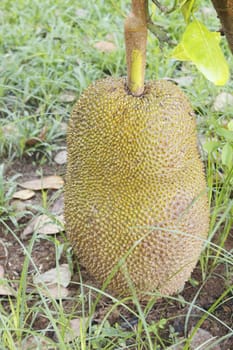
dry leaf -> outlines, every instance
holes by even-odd
[[[20,345],[16,343],[17,349],[26,350],[55,350],[59,349],[56,347],[58,346],[52,345],[51,340],[47,340],[39,338],[35,338],[32,336],[31,336],[27,339],[23,339],[22,343]]]
[[[51,269],[45,272],[46,273],[39,274],[34,276],[33,279],[34,284],[41,285],[42,291],[44,295],[52,297],[56,299],[68,297],[69,291],[66,287],[69,285],[71,278],[71,272],[70,272],[68,264],[63,264],[55,268]]]
[[[50,217],[44,214],[39,217],[34,228],[38,233],[47,235],[51,234],[55,234],[60,232],[63,231],[64,218],[63,215],[57,216],[56,218],[57,224],[53,219],[52,221]]]
[[[36,217],[32,219],[23,231],[21,235],[21,238],[24,239],[29,235],[33,233],[34,231],[34,229],[39,217]]]
[[[36,137],[32,137],[32,138],[27,139],[25,143],[25,145],[31,147],[37,144],[42,142],[42,141],[41,139]]]
[[[59,215],[53,219],[52,219],[47,215],[43,214],[31,220],[27,226],[23,231],[21,235],[22,240],[23,239],[27,236],[31,234],[35,231],[40,234],[44,234],[46,235],[59,233],[59,232],[63,231],[64,219],[63,215]]]
[[[57,164],[62,165],[66,163],[67,161],[67,152],[68,151],[65,150],[61,151],[58,153],[56,155],[54,159],[54,160]]]
[[[26,140],[25,144],[28,146],[34,146],[35,144],[43,142],[45,139],[47,131],[47,128],[48,127],[44,126],[37,137],[33,137],[28,139],[29,140]]]
[[[15,296],[15,293],[11,287],[10,289],[10,287],[6,281],[4,280],[3,279],[1,282],[0,280],[0,295],[5,296]],[[2,281],[3,281],[4,281],[3,283],[5,284],[2,284]]]
[[[0,279],[3,279],[4,275],[4,268],[1,264],[0,266]]]
[[[94,46],[96,49],[102,52],[109,53],[107,52],[112,52],[116,50],[116,45],[114,43],[106,41],[100,41],[96,43],[95,42]]]
[[[13,200],[12,202],[11,200],[11,205],[15,212],[15,213],[20,214],[21,212],[24,216],[24,213],[23,212],[27,210],[27,204],[25,202],[18,200]]]
[[[12,198],[16,199],[25,200],[31,199],[31,198],[35,196],[35,192],[31,190],[25,189],[26,190],[21,190],[14,193]]]
[[[20,184],[19,185],[24,188],[33,190],[52,189],[60,189],[64,184],[64,180],[59,176],[54,175],[52,176],[44,177],[40,179],[38,179],[30,180]]]
[[[32,213],[36,213],[35,207],[34,209],[32,206],[32,201],[30,200],[23,201],[19,200],[13,200],[12,202],[11,200],[11,205],[17,215],[17,220],[21,218],[21,217],[25,215],[24,211],[28,211]]]
[[[59,101],[62,102],[68,103],[73,102],[77,99],[77,93],[73,91],[66,91],[59,96]]]
[[[56,215],[59,215],[63,214],[64,210],[64,195],[62,194],[61,196],[56,199],[51,210],[52,213]]]
[[[4,278],[4,268],[1,264],[0,266],[0,295],[15,295],[14,291],[9,285],[7,280],[5,279]]]
[[[78,319],[74,319],[70,320],[69,324],[69,328],[67,328],[65,333],[64,335],[64,339],[65,343],[69,343],[73,341],[75,338],[79,337],[81,333],[80,328],[85,329],[87,326],[87,322],[88,318],[76,318]]]
[[[42,287],[42,290],[43,294],[49,297],[51,297],[55,299],[59,299],[66,298],[68,296],[69,292],[70,291],[66,288],[58,284],[52,284],[54,285],[50,285],[45,288]]]
[[[63,264],[54,268],[49,270],[44,273],[40,274],[34,276],[33,281],[36,284],[46,284],[47,286],[51,285],[53,286],[58,284],[59,285],[66,288],[69,284],[71,279],[71,273],[69,269],[69,265],[67,264]]]
[[[213,109],[218,112],[224,111],[224,109],[228,108],[232,108],[233,102],[233,95],[229,93],[225,92],[221,92],[216,98],[214,102]]]

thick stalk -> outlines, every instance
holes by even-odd
[[[127,72],[127,82],[128,88],[132,95],[139,96],[143,94],[144,88],[145,71],[146,59],[146,52],[147,32],[148,0],[132,0],[132,11],[127,18],[125,22],[125,40],[126,50]]]
[[[212,0],[212,2],[214,6],[222,25],[223,30],[225,34],[230,48],[233,55],[233,0]]]

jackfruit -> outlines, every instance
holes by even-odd
[[[163,294],[172,294],[183,288],[197,262],[208,232],[209,222],[209,213],[206,186],[203,166],[198,152],[195,117],[189,102],[181,90],[174,84],[165,80],[146,82],[144,92],[140,97],[132,96],[127,89],[125,78],[107,78],[96,82],[83,93],[75,106],[69,122],[67,139],[68,159],[65,192],[65,216],[67,233],[80,262],[101,285],[116,267],[118,267],[109,285],[109,290],[118,295],[129,295],[129,277],[134,287],[139,293],[157,291]]]

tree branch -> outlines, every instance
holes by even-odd
[[[233,55],[233,0],[212,0],[212,2],[220,20],[225,35],[232,53]]]

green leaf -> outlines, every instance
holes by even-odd
[[[228,130],[224,128],[218,128],[216,131],[217,134],[222,137],[226,140],[230,142],[233,142],[233,131]]]
[[[182,4],[180,4],[181,6],[181,10],[184,18],[187,24],[189,21],[191,16],[194,9],[195,0],[187,0],[185,1],[183,0],[178,1]]]
[[[229,144],[231,143],[227,143],[223,146],[222,153],[221,157],[223,165],[225,165],[229,168],[227,169],[231,169],[233,165],[233,147]]]
[[[208,153],[211,153],[220,146],[220,142],[216,141],[208,141],[204,143],[203,146],[204,150]]]
[[[198,69],[205,75],[205,77],[216,85],[224,85],[228,81],[229,77],[229,68],[224,56],[219,45],[220,39],[220,33],[214,32],[210,32],[200,21],[196,20],[189,24],[186,28],[186,30],[183,34],[181,41],[176,48],[172,51],[172,57],[176,59],[186,61],[190,61],[195,64]]]
[[[231,120],[228,124],[227,126],[230,131],[233,131],[233,120]]]

